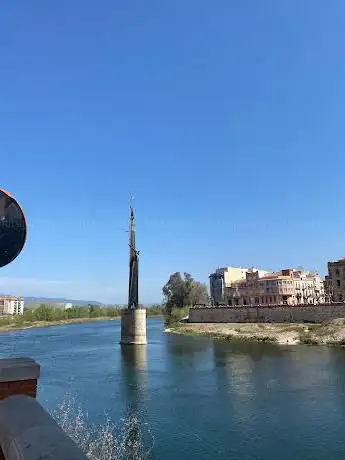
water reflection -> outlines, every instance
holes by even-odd
[[[253,405],[256,394],[254,379],[255,369],[255,363],[250,354],[245,352],[245,350],[240,351],[236,346],[232,346],[221,342],[213,342],[213,348],[214,366],[216,375],[217,385],[217,391],[221,394],[223,399],[229,404],[232,412],[236,413],[241,423],[247,423],[253,413],[254,407]]]
[[[128,406],[138,410],[144,401],[145,399],[147,387],[147,346],[139,346],[123,345],[121,348],[121,355],[122,359],[121,364],[123,379],[125,397],[127,401]]]
[[[123,433],[123,437],[126,451],[130,458],[141,458],[138,454],[144,447],[144,441],[145,433],[143,433],[143,427],[146,416],[145,402],[147,393],[147,347],[143,346],[121,345],[121,358],[122,380],[127,409],[124,421]]]
[[[194,356],[209,349],[211,343],[209,339],[200,337],[192,337],[180,335],[169,334],[166,336],[166,340],[167,352],[171,355],[176,356],[180,356],[187,355]]]
[[[221,341],[215,341],[213,344],[214,351],[214,355],[221,360],[229,354],[234,355],[244,355],[248,357],[251,361],[256,362],[260,362],[263,358],[268,357],[272,357],[274,358],[282,356],[286,353],[286,349],[284,347],[267,343],[263,344],[255,343],[256,342],[251,343],[233,342],[229,343]]]
[[[177,372],[187,368],[200,369],[210,368],[212,361],[212,343],[208,338],[192,337],[172,334],[167,336],[166,341],[166,353],[169,358],[166,363],[168,369]]]
[[[272,364],[272,360],[279,358],[284,354],[284,350],[280,347],[269,344],[243,344],[233,343],[229,344],[222,342],[213,342],[214,366],[218,374],[221,374],[221,379],[226,377],[233,391],[246,392],[245,388],[250,389],[250,393],[254,391],[252,379],[256,373],[262,374],[263,378],[261,382],[255,382],[260,387],[256,389],[260,391],[262,387],[274,389],[275,385],[275,375],[271,375],[275,368]]]
[[[274,391],[279,390],[280,384],[277,370],[280,366],[282,356],[288,352],[282,348],[272,344],[244,343],[225,343],[217,340],[213,345],[214,368],[217,376],[218,390],[230,403],[233,410],[242,422],[248,423],[255,414],[259,411],[265,410],[271,420],[276,419],[277,415],[274,407],[267,405],[263,407],[262,402],[272,390]],[[280,376],[284,371],[284,366],[280,371]]]

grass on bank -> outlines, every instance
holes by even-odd
[[[185,318],[188,317],[189,311],[189,307],[185,307],[183,308],[172,308],[169,312],[165,311],[165,327],[167,328],[174,327],[178,327],[179,323]]]
[[[121,314],[121,307],[103,307],[91,305],[89,306],[76,306],[66,310],[62,308],[58,308],[48,305],[43,304],[37,307],[25,310],[23,315],[15,316],[9,316],[0,318],[0,328],[5,329],[18,328],[36,325],[45,325],[51,323],[67,322],[84,321],[95,319],[113,319],[120,318]],[[163,308],[158,304],[147,309],[147,316],[159,316],[163,314]]]

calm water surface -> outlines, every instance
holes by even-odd
[[[41,364],[41,375],[38,398],[47,408],[55,408],[70,389],[76,392],[80,405],[89,412],[89,417],[96,423],[104,420],[105,411],[116,422],[132,407],[148,423],[155,440],[153,457],[157,459],[267,459],[272,460],[345,459],[345,349],[300,346],[282,347],[255,344],[237,345],[214,342],[206,338],[168,335],[163,332],[162,319],[148,319],[148,347],[120,350],[120,324],[116,321],[54,327],[46,329],[35,329],[0,335],[1,357],[30,355]]]

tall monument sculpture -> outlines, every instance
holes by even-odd
[[[121,320],[121,344],[126,345],[147,345],[146,322],[146,308],[139,308],[138,286],[139,266],[139,251],[136,250],[135,241],[135,219],[133,206],[131,202],[129,249],[129,279],[128,302],[128,307],[122,311]]]
[[[135,220],[133,207],[131,205],[130,226],[129,254],[129,286],[128,305],[128,309],[138,309],[138,287],[139,265],[138,267],[139,259],[139,251],[136,250],[135,241]]]

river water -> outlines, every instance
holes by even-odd
[[[322,459],[333,460],[345,458],[345,348],[296,346],[282,347],[266,344],[228,344],[206,338],[164,334],[162,318],[148,319],[148,347],[120,349],[120,324],[117,320],[20,331],[0,335],[1,357],[16,356],[29,356],[35,358],[41,365],[38,399],[48,409],[56,408],[68,392],[73,391],[92,422],[102,423],[106,412],[112,420],[119,421],[130,410],[135,411],[150,432],[154,442],[151,457],[157,459],[266,459],[271,460]]]

